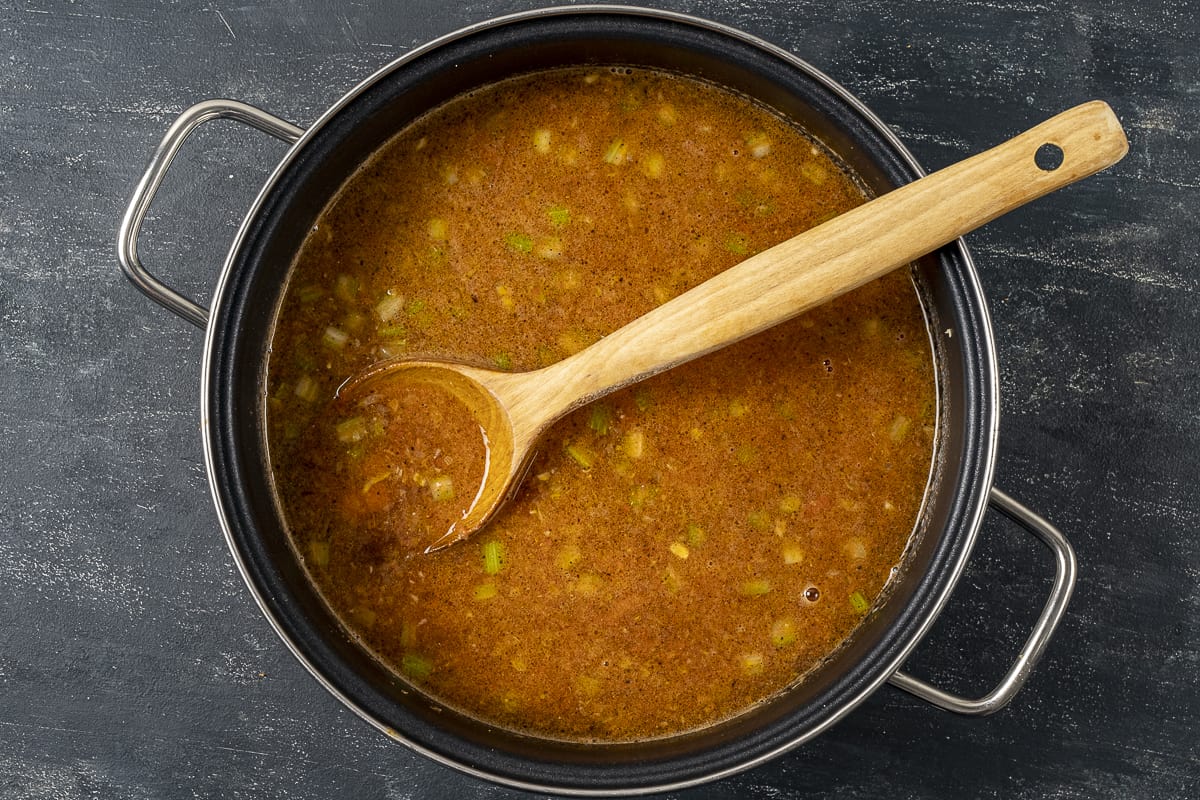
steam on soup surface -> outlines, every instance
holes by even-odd
[[[476,491],[472,467],[434,443],[405,439],[406,419],[445,414],[437,428],[465,440],[478,434],[433,399],[376,392],[352,403],[333,398],[338,385],[376,360],[406,355],[445,357],[519,371],[553,363],[748,256],[864,201],[864,192],[826,150],[797,129],[739,96],[689,79],[636,69],[571,70],[520,77],[457,99],[401,131],[351,178],[323,212],[296,258],[274,333],[268,371],[267,432],[278,496],[293,542],[313,580],[347,629],[386,663],[440,701],[501,726],[564,739],[615,741],[659,737],[705,726],[743,711],[796,681],[838,647],[877,603],[914,529],[931,466],[935,412],[934,374],[922,310],[908,273],[899,271],[795,320],[579,410],[551,429],[520,493],[490,526],[466,542],[426,556],[421,552],[439,522],[413,510],[458,501]]]

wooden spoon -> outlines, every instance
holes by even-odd
[[[375,365],[348,382],[341,394],[356,393],[381,379],[412,381],[438,386],[468,406],[483,430],[488,453],[480,489],[461,519],[425,551],[430,552],[465,538],[485,524],[520,485],[540,434],[563,415],[604,395],[762,331],[908,263],[1019,206],[1117,163],[1129,149],[1119,121],[1106,103],[1095,100],[1066,111],[996,147],[899,188],[756,255],[658,307],[578,353],[548,367],[529,372],[514,373],[430,360],[396,360]],[[1061,158],[1061,164],[1039,166],[1034,157],[1042,147]]]

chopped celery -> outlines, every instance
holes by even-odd
[[[627,160],[628,154],[628,147],[625,141],[620,138],[616,138],[607,147],[603,156],[603,161],[611,165],[621,165]]]
[[[829,176],[826,168],[816,161],[811,161],[802,165],[800,170],[802,175],[811,182],[817,185],[825,183]]]
[[[418,680],[422,680],[429,677],[435,669],[431,661],[415,653],[405,653],[401,660],[401,668],[404,673],[411,678]]]
[[[498,284],[495,288],[502,306],[507,310],[514,310],[515,306],[515,300],[513,297],[511,288],[506,285]]]
[[[531,236],[525,233],[517,232],[509,232],[504,237],[504,242],[508,248],[514,251],[527,254],[532,252],[533,246],[533,240]]]
[[[429,238],[437,240],[446,240],[448,232],[448,222],[443,218],[432,218],[427,224],[427,231]]]
[[[327,326],[323,334],[322,340],[327,346],[339,349],[345,346],[349,339],[349,334],[339,328],[332,326]]]
[[[377,332],[380,337],[387,339],[397,339],[402,340],[406,338],[407,334],[407,330],[405,326],[400,324],[381,327]]]
[[[582,281],[578,271],[568,269],[555,273],[554,278],[555,285],[560,291],[567,292],[573,292],[579,289],[582,285]]]
[[[769,581],[765,579],[751,579],[742,583],[740,587],[740,593],[745,596],[750,597],[762,596],[771,592],[772,587]]]
[[[782,512],[790,514],[798,512],[803,507],[803,501],[798,495],[792,494],[788,494],[783,497],[780,502],[779,507]]]
[[[761,530],[767,530],[770,525],[770,516],[765,511],[759,510],[755,510],[748,514],[747,520],[752,529],[763,531]]]
[[[654,152],[647,155],[641,160],[641,167],[643,174],[653,179],[660,178],[664,172],[665,164],[665,160],[661,153]]]
[[[455,493],[452,478],[447,475],[439,475],[431,480],[428,485],[432,499],[437,502],[442,502],[454,499]]]
[[[866,558],[867,552],[866,546],[862,539],[858,537],[849,537],[843,544],[843,550],[848,557],[853,560],[860,561]]]
[[[346,443],[351,443],[359,441],[366,437],[368,430],[366,418],[358,416],[346,420],[336,425],[336,431],[339,441]]]
[[[500,352],[493,356],[493,362],[499,370],[512,370],[514,362],[511,355],[506,352]]]
[[[324,296],[325,292],[321,287],[313,285],[310,285],[299,288],[298,295],[300,301],[305,304],[310,304]]]
[[[803,562],[805,553],[802,547],[798,544],[794,542],[788,542],[783,545],[782,550],[782,558],[784,563],[788,565],[795,565]]]
[[[400,357],[406,353],[407,343],[407,339],[393,339],[381,344],[377,349],[379,356],[383,359],[392,359]]]
[[[663,582],[670,593],[675,594],[682,588],[683,584],[682,580],[678,574],[672,566],[668,566],[664,573]]]
[[[748,189],[743,189],[735,194],[734,198],[738,204],[758,217],[769,216],[775,212],[776,208],[769,195],[762,195]]]
[[[907,433],[911,424],[911,420],[907,417],[903,415],[897,415],[892,422],[888,431],[890,439],[895,442],[901,441]]]
[[[745,416],[749,411],[749,405],[743,398],[735,398],[728,404],[728,412],[731,418],[739,418]]]
[[[854,611],[860,614],[864,613],[869,609],[869,604],[864,595],[860,591],[856,591],[850,594],[849,599],[850,604]]]
[[[798,638],[798,634],[796,624],[792,618],[781,618],[772,623],[770,631],[770,638],[773,644],[778,648],[786,647],[796,642]]]
[[[410,650],[416,647],[418,638],[418,625],[406,620],[401,622],[400,640],[400,644],[403,649]]]
[[[586,597],[593,597],[597,595],[603,584],[603,578],[598,574],[589,572],[581,575],[574,585],[574,589],[577,593]]]
[[[560,548],[556,554],[555,559],[555,563],[558,568],[564,571],[568,571],[574,568],[581,560],[582,554],[577,545],[569,544]]]
[[[745,256],[749,254],[751,249],[749,238],[745,234],[734,232],[726,235],[724,242],[724,246],[727,251],[736,255]]]
[[[553,204],[547,210],[547,215],[551,224],[556,228],[562,228],[568,225],[571,220],[571,213],[567,206],[560,204]]]
[[[646,484],[639,484],[630,490],[629,500],[630,506],[636,511],[642,510],[646,504],[652,502],[658,495],[658,487]]]
[[[682,560],[686,560],[689,556],[690,552],[687,546],[681,542],[674,542],[668,548],[673,555]]]
[[[307,402],[314,402],[317,398],[319,394],[319,387],[315,380],[309,375],[302,375],[298,380],[294,392],[296,396]]]
[[[761,131],[755,131],[745,137],[745,142],[750,154],[753,158],[760,159],[770,154],[771,149],[771,142],[767,135]]]
[[[669,103],[664,103],[659,105],[656,112],[656,116],[659,122],[668,126],[673,125],[677,122],[678,116],[677,112],[674,106]]]
[[[502,544],[496,540],[491,540],[486,542],[482,545],[484,572],[490,575],[497,575],[504,567],[504,556]]]
[[[639,429],[629,432],[624,438],[622,447],[626,456],[632,459],[640,459],[643,455],[645,451],[645,436],[643,431]]]
[[[334,292],[336,296],[344,302],[352,304],[356,302],[359,289],[359,282],[357,278],[349,275],[342,274],[336,278]]]
[[[550,130],[543,128],[539,128],[534,130],[532,137],[532,142],[534,150],[540,154],[544,155],[549,153],[551,149],[551,144],[552,134]]]
[[[582,445],[575,443],[567,443],[565,450],[568,456],[580,467],[585,470],[591,469],[595,462],[595,455],[587,448]]]
[[[534,254],[540,258],[550,260],[556,259],[561,257],[563,253],[563,244],[561,239],[556,236],[540,237],[534,248]]]
[[[611,467],[614,473],[623,478],[632,478],[633,466],[631,462],[627,459],[618,458],[613,460]]]
[[[588,424],[590,429],[598,435],[606,435],[609,431],[613,422],[613,412],[611,408],[603,404],[597,403],[592,406]]]
[[[644,387],[640,387],[634,390],[634,402],[638,409],[643,412],[649,409],[652,404],[652,399],[649,390]]]
[[[762,655],[758,653],[750,653],[746,654],[742,654],[739,658],[740,665],[744,673],[748,675],[756,675],[762,672],[764,664],[764,659]]]
[[[686,527],[686,534],[688,542],[692,547],[698,547],[706,541],[707,537],[705,530],[700,526],[694,523],[689,523]]]
[[[497,586],[493,583],[488,582],[474,587],[473,594],[475,599],[481,601],[491,599],[497,596],[498,592]]]

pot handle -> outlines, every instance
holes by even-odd
[[[1064,536],[1046,520],[993,486],[989,499],[990,505],[1044,542],[1053,552],[1056,563],[1055,579],[1048,599],[1029,637],[1011,668],[993,690],[979,699],[967,699],[944,691],[902,672],[895,672],[889,679],[890,684],[913,694],[942,709],[966,715],[989,715],[1006,706],[1023,686],[1043,652],[1064,614],[1075,584],[1077,567],[1074,551]]]
[[[197,103],[181,113],[169,128],[151,158],[145,173],[138,184],[122,219],[118,235],[118,258],[125,276],[151,299],[200,328],[207,326],[210,311],[165,285],[144,268],[138,255],[137,242],[142,224],[156,192],[185,140],[203,123],[217,119],[232,119],[274,136],[290,144],[295,143],[305,130],[251,105],[232,100],[212,99]]]

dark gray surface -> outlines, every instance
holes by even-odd
[[[304,126],[374,68],[439,33],[533,4],[416,2],[386,7],[304,1],[268,4],[45,3],[0,6],[0,495],[0,797],[492,797],[519,795],[450,772],[387,741],[322,691],[276,639],[231,565],[206,488],[198,426],[199,332],[148,302],[118,275],[113,248],[118,218],[151,150],[176,113],[200,98],[242,98]],[[1197,543],[1200,418],[1195,210],[1200,203],[1200,22],[1195,4],[1182,2],[875,2],[687,2],[664,5],[740,26],[806,58],[857,93],[931,169],[964,157],[1081,100],[1108,99],[1127,126],[1131,153],[1117,168],[1013,214],[969,237],[994,311],[1002,376],[1002,438],[997,483],[1058,524],[1077,547],[1081,576],[1072,609],[1031,682],[1010,708],[989,719],[958,719],[887,687],[821,739],[762,768],[684,795],[695,797],[1195,797],[1200,795],[1200,547]],[[241,215],[282,148],[259,134],[217,124],[189,144],[148,224],[142,249],[149,264],[189,293],[205,297]],[[950,607],[907,669],[964,692],[981,691],[1005,669],[1040,605],[1051,568],[1043,548],[994,518]]]

